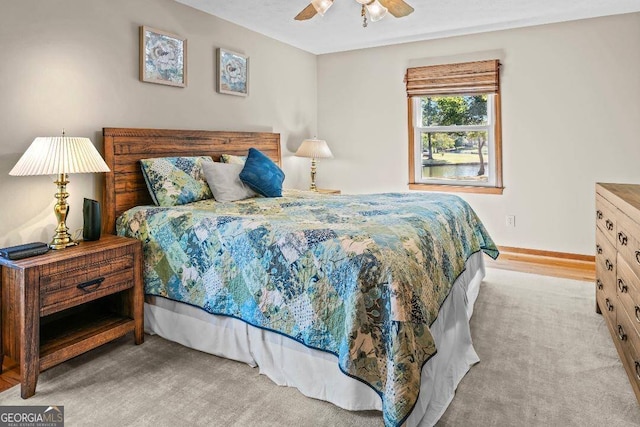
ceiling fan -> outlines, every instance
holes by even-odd
[[[388,12],[397,18],[403,17],[410,14],[415,10],[403,0],[354,0],[362,5],[361,14],[363,21],[363,27],[367,27],[367,16],[373,23],[383,18]],[[317,14],[323,16],[326,11],[330,8],[335,0],[311,0],[311,3],[298,14],[294,19],[299,21],[311,19]]]

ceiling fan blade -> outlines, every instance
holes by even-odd
[[[388,9],[389,13],[391,13],[394,17],[398,18],[406,16],[410,14],[414,11],[414,8],[402,0],[378,0],[382,5]]]
[[[299,21],[303,20],[307,20],[313,18],[317,13],[316,9],[315,8],[312,4],[310,4],[302,10],[298,15],[296,15],[294,19]]]

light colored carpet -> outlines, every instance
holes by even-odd
[[[637,426],[640,421],[640,410],[619,360],[603,319],[594,312],[594,286],[588,283],[492,269],[488,269],[487,277],[483,283],[472,322],[474,344],[481,359],[460,383],[454,400],[437,426]],[[204,354],[153,336],[147,336],[144,345],[134,346],[131,338],[121,339],[42,373],[35,396],[26,401],[19,398],[19,385],[0,394],[0,405],[64,405],[67,426],[298,426],[382,426],[380,414],[374,411],[356,413],[343,410],[325,402],[307,398],[294,389],[278,386],[246,365]]]
[[[482,286],[471,323],[473,342],[481,362],[472,368],[459,385],[454,399],[438,426],[640,426],[640,409],[618,356],[603,317],[595,313],[595,289],[593,283],[492,269],[487,269],[487,276]]]

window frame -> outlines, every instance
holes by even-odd
[[[408,130],[408,157],[409,181],[408,185],[410,190],[480,193],[491,194],[502,194],[504,190],[502,172],[502,136],[501,97],[499,73],[500,64],[497,59],[464,63],[446,64],[422,67],[408,68],[405,77],[407,92]],[[488,108],[493,110],[493,121],[489,123],[489,138],[493,137],[493,150],[489,150],[489,166],[494,175],[489,182],[482,182],[439,180],[422,180],[422,151],[421,132],[426,128],[429,132],[440,131],[456,132],[470,130],[479,126],[454,126],[428,127],[418,126],[417,114],[421,114],[421,107],[416,99],[428,97],[478,95],[476,94],[492,95],[493,103],[488,99]],[[488,129],[485,125],[479,125],[482,130]]]
[[[495,167],[495,152],[493,147],[495,140],[495,126],[492,125],[495,121],[494,94],[487,94],[487,124],[483,125],[420,126],[423,118],[422,115],[421,99],[429,97],[427,96],[416,96],[412,97],[413,107],[413,117],[415,153],[414,160],[416,166],[420,164],[420,168],[415,168],[414,182],[417,184],[444,185],[452,185],[463,186],[470,185],[474,186],[495,187],[496,180]],[[468,181],[456,179],[437,179],[439,178],[426,179],[422,177],[422,160],[423,146],[422,135],[426,133],[472,132],[475,131],[487,131],[487,140],[489,171],[486,182],[482,182],[472,183],[472,181]],[[448,95],[437,95],[440,97],[444,97]],[[458,97],[463,95],[449,95]]]

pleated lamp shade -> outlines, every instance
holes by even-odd
[[[9,173],[13,176],[48,175],[82,173],[109,172],[110,170],[89,138],[61,136],[63,137],[37,137]]]
[[[295,155],[299,157],[316,158],[331,158],[333,157],[332,153],[327,144],[326,141],[317,139],[305,139],[296,152]]]

